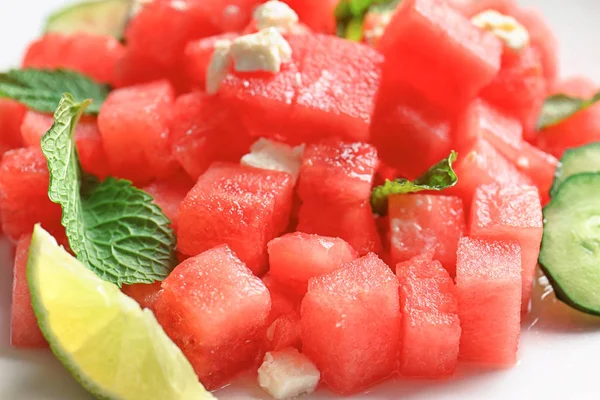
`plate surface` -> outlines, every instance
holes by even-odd
[[[354,398],[367,399],[446,400],[455,399],[508,399],[515,400],[568,398],[582,400],[599,398],[597,361],[600,357],[600,318],[596,319],[579,314],[556,302],[552,293],[543,294],[544,286],[538,286],[533,312],[523,324],[518,366],[509,370],[491,371],[473,366],[463,365],[457,377],[449,381],[418,381],[388,382]],[[12,251],[10,245],[4,240],[0,240],[0,400],[80,400],[91,399],[73,380],[47,351],[16,351],[9,346]],[[600,12],[600,1],[594,0],[522,0],[523,4],[536,6],[543,10],[560,40],[562,75],[585,74],[600,82],[600,53],[594,34],[600,34],[598,19]],[[4,0],[0,6],[0,37],[3,37],[0,55],[0,66],[3,70],[18,63],[27,43],[40,33],[44,16],[66,0]],[[254,386],[249,378],[218,393],[219,399],[269,399],[263,392]],[[323,391],[310,397],[316,399],[331,399],[335,397]]]

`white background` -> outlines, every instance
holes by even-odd
[[[543,309],[536,305],[530,320],[524,323],[519,363],[514,369],[503,371],[489,371],[463,367],[457,378],[448,382],[390,382],[359,398],[380,399],[496,399],[509,400],[566,399],[583,400],[600,398],[599,370],[600,350],[600,320],[581,316],[554,302],[553,297],[547,296]],[[8,345],[9,329],[10,277],[12,265],[9,245],[0,241],[0,400],[76,400],[89,398],[53,358],[47,352],[31,351],[16,351]],[[600,0],[522,0],[523,4],[536,5],[543,9],[559,38],[561,46],[561,66],[563,75],[585,74],[600,82]],[[27,43],[38,35],[45,15],[66,1],[56,0],[0,0],[0,68],[5,69],[11,66],[17,66]],[[221,399],[246,399],[268,398],[260,390],[246,386],[238,386],[217,394]],[[329,398],[325,392],[310,398]],[[536,318],[540,318],[534,326],[529,327]]]

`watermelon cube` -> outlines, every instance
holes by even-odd
[[[454,8],[466,16],[471,17],[482,12],[489,10],[494,10],[506,15],[510,15],[513,16],[517,11],[519,7],[515,0],[449,0],[448,3]]]
[[[448,273],[438,261],[426,261],[417,258],[398,264],[396,270],[400,285],[399,291],[402,317],[401,332],[402,341],[400,346],[399,367],[400,374],[407,377],[434,378],[449,376],[455,372],[458,359],[461,330],[458,315],[458,307],[454,282]]]
[[[169,124],[172,117],[174,98],[174,92],[172,86],[166,81],[158,81],[152,83],[114,90],[110,94],[102,106],[98,118],[98,124],[110,169],[111,175],[132,180],[135,183],[144,183],[153,179],[167,176],[174,172],[176,163],[171,156],[169,137]]]
[[[50,33],[35,41],[28,48],[22,63],[22,68],[47,68],[51,69],[60,68],[72,69],[88,76],[99,82],[114,83],[114,70],[116,63],[125,53],[125,48],[117,39],[110,36],[95,35],[83,33],[68,35]]]
[[[275,351],[284,349],[289,347],[293,347],[297,349],[301,349],[301,319],[298,312],[291,312],[276,319],[268,328],[266,332],[266,336],[268,341],[268,351]]]
[[[268,320],[268,325],[270,325],[279,318],[291,314],[298,313],[300,310],[300,306],[303,296],[303,295],[290,290],[287,286],[283,285],[272,277],[270,272],[262,276],[262,281],[269,291],[271,299],[271,309]]]
[[[522,291],[523,311],[527,311],[532,290],[532,286],[543,232],[543,222],[542,209],[538,192],[535,187],[510,184],[503,185],[495,184],[479,186],[475,192],[472,205],[469,232],[472,237],[480,237],[485,239],[506,241],[513,240],[519,242],[521,250],[522,278]]]
[[[216,42],[220,40],[233,40],[239,36],[237,33],[232,32],[203,38],[188,43],[185,49],[184,63],[186,72],[189,76],[193,86],[203,90],[205,87],[207,70],[214,51]]]
[[[329,204],[316,200],[314,201],[304,201],[300,208],[297,229],[300,232],[340,238],[349,243],[361,256],[371,252],[380,253],[383,249],[369,201],[354,205],[345,205]]]
[[[482,90],[481,97],[499,109],[507,115],[518,119],[524,128],[525,135],[529,138],[534,131],[542,106],[547,94],[547,86],[539,54],[533,48],[529,47],[518,52],[505,51],[502,57],[502,65],[500,71],[491,83]]]
[[[175,232],[177,227],[178,210],[181,203],[195,183],[186,175],[182,172],[178,173],[165,179],[156,181],[142,189],[153,196],[155,204],[159,206],[167,217],[171,222],[171,226]]]
[[[292,49],[292,62],[283,65],[281,71],[275,75],[267,73],[229,73],[221,85],[220,94],[241,116],[247,127],[258,135],[297,145],[330,136],[338,136],[343,139],[354,141],[367,141],[369,136],[369,126],[379,79],[382,57],[378,52],[364,45],[332,36],[316,34],[289,36],[288,41]]]
[[[295,289],[301,293],[305,293],[309,279],[339,269],[344,263],[349,262],[357,258],[358,254],[348,243],[341,239],[296,232],[279,237],[268,243],[269,263],[271,276],[282,284]]]
[[[520,332],[521,300],[521,251],[517,241],[497,241],[464,237],[459,242],[457,257],[457,268],[456,285],[459,308],[458,312],[462,330],[459,356],[464,359],[499,366],[510,366],[515,364]]]
[[[20,130],[20,127],[26,112],[26,107],[23,105],[15,101],[7,99],[0,99],[0,131],[2,134],[0,137],[0,154],[2,154],[8,150],[15,148],[21,147],[23,143]]]
[[[49,346],[38,326],[37,319],[34,313],[31,303],[31,298],[27,278],[27,263],[29,248],[31,240],[31,235],[27,234],[22,236],[18,241],[16,250],[13,274],[12,304],[11,319],[11,345],[17,348],[43,348]]]
[[[64,235],[64,230],[61,224],[62,209],[58,204],[52,203],[48,197],[49,174],[47,166],[47,161],[40,149],[32,148],[20,148],[5,153],[0,166],[0,207],[2,222],[2,230],[11,240],[16,241],[23,235],[31,233],[35,224],[39,223],[56,237]]]
[[[303,352],[316,364],[322,375],[322,379],[334,392],[346,395],[358,392],[392,375],[396,369],[400,338],[400,320],[398,286],[398,281],[387,265],[372,253],[366,256],[346,264],[340,269],[310,280],[307,293],[302,303],[301,314]]]
[[[334,34],[336,29],[336,24],[334,11],[339,1],[335,0],[305,1],[306,0],[282,0],[298,13],[300,21],[316,32],[330,34]]]
[[[413,195],[401,195],[391,196],[389,200],[389,216],[391,243],[391,256],[393,265],[399,262],[406,261],[418,255],[434,250],[434,259],[439,260],[451,276],[455,276],[456,260],[456,251],[459,239],[466,232],[466,224],[462,201],[459,197],[418,194]]]
[[[162,288],[154,307],[156,316],[165,331],[182,350],[194,368],[201,382],[209,389],[215,389],[225,384],[237,373],[252,365],[258,354],[258,340],[264,332],[264,328],[271,305],[268,290],[264,285],[226,245],[221,245],[183,262],[162,283]]]
[[[298,186],[298,193],[301,200],[306,201],[320,201],[338,204],[361,204],[369,199],[374,177],[378,164],[377,152],[375,148],[369,144],[357,142],[353,143],[339,141],[332,139],[327,139],[318,143],[306,145],[302,165],[300,171],[300,178]]]
[[[444,1],[436,0],[404,0],[398,7],[380,42],[379,48],[385,57],[385,63],[383,69],[382,88],[390,93],[396,87],[411,86],[436,106],[446,110],[455,110],[474,98],[481,89],[491,82],[500,69],[500,61],[502,50],[502,44],[494,35],[479,30],[467,19]]]
[[[248,152],[253,140],[237,115],[230,110],[218,97],[210,96],[200,92],[194,92],[177,97],[174,107],[173,117],[170,127],[170,134],[173,156],[190,176],[195,180],[215,161],[232,162],[239,162],[240,158]]]
[[[202,176],[180,205],[178,216],[178,250],[187,255],[198,254],[216,245],[224,243],[228,244],[253,272],[260,275],[267,267],[267,243],[285,230],[288,224],[292,200],[293,188],[292,177],[286,173],[241,166],[240,165],[214,165]]]
[[[152,284],[141,284],[125,285],[121,288],[123,293],[137,301],[142,308],[147,308],[152,310],[160,294],[161,286],[161,282],[156,282]]]
[[[600,141],[600,102],[589,108],[576,114],[554,126],[548,127],[540,131],[536,138],[536,145],[542,149],[558,158],[560,158],[566,149],[580,146],[595,141]],[[588,78],[582,77],[573,77],[560,82],[555,88],[554,93],[560,93],[572,96],[584,98],[592,98],[598,89],[598,85]]]
[[[388,93],[381,90],[378,95],[370,129],[371,139],[376,146],[381,159],[391,167],[397,169],[404,177],[415,178],[423,173],[432,165],[448,155],[451,149],[451,140],[449,119],[435,107],[413,91],[405,88],[401,88]]]
[[[77,125],[75,138],[78,156],[84,171],[92,174],[100,178],[105,178],[108,174],[108,167],[106,163],[106,156],[96,119],[83,116]],[[52,127],[54,120],[53,115],[45,114],[30,110],[26,112],[25,116],[22,122],[21,129],[22,138],[25,145],[39,148],[42,136]]]

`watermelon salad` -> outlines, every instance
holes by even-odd
[[[521,320],[528,314],[538,264],[552,285],[558,298],[579,311],[600,316],[600,233],[600,93],[596,84],[585,77],[559,77],[556,40],[542,15],[511,0],[213,0],[95,0],[59,10],[49,18],[44,34],[28,46],[20,67],[0,74],[0,212],[2,232],[15,244],[11,341],[14,348],[50,348],[83,385],[99,398],[136,399],[133,383],[146,386],[150,355],[171,354],[160,362],[165,371],[192,371],[192,392],[158,396],[158,400],[210,398],[239,375],[250,372],[259,386],[277,400],[309,394],[319,387],[348,397],[392,377],[430,379],[451,378],[462,363],[475,362],[483,368],[506,368],[517,364]],[[66,263],[66,249],[85,268],[86,278],[118,297],[124,310],[138,310],[119,322],[90,325],[96,308],[83,309],[87,319],[57,319],[82,306],[56,301],[61,312],[51,312],[44,293],[43,268]],[[121,379],[104,380],[80,358],[80,344],[58,339],[65,324],[89,328],[95,337],[111,337],[86,350],[97,361],[124,344],[120,334],[136,337],[151,332],[158,345],[128,367],[127,391]],[[60,257],[45,256],[38,224],[64,248]],[[150,325],[140,325],[141,308]]]

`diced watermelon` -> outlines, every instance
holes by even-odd
[[[0,136],[0,154],[2,154],[6,151],[15,148],[21,147],[23,143],[20,130],[21,124],[26,112],[26,107],[23,105],[15,101],[7,99],[0,99],[0,132],[2,133]]]
[[[366,141],[369,135],[368,130],[376,92],[379,82],[379,69],[382,59],[381,54],[367,46],[332,36],[316,34],[289,36],[288,40],[293,52],[291,62],[283,65],[281,71],[275,75],[267,73],[230,73],[221,85],[220,94],[238,112],[249,129],[260,136],[273,138],[292,144],[299,144],[330,136],[337,136],[346,140]]]
[[[58,204],[52,203],[48,197],[49,174],[47,166],[47,161],[40,149],[32,148],[20,148],[5,153],[0,166],[0,207],[3,231],[11,240],[16,241],[23,235],[31,233],[35,224],[40,223],[47,230],[57,237],[64,231],[60,222],[62,213],[61,208]]]
[[[105,178],[108,174],[108,167],[106,163],[107,158],[104,149],[101,136],[98,128],[96,119],[84,116],[77,125],[75,139],[79,159],[84,170],[100,178]],[[26,114],[21,126],[21,132],[24,145],[39,148],[42,136],[50,129],[54,122],[53,116],[29,110]]]
[[[209,389],[215,389],[226,383],[237,373],[252,365],[258,353],[260,339],[264,333],[265,325],[271,306],[268,290],[264,285],[226,245],[221,245],[183,262],[162,283],[162,288],[154,307],[156,316],[165,331],[182,350],[194,368],[201,382]]]
[[[289,221],[289,213],[291,208],[293,188],[292,177],[286,173],[275,171],[258,169],[236,165],[213,165],[199,180],[180,205],[178,216],[178,248],[182,253],[190,255],[198,254],[216,245],[224,243],[228,244],[253,272],[259,275],[264,272],[267,265],[267,243],[285,230]]]
[[[600,105],[598,103],[587,109],[579,112],[567,119],[554,126],[548,127],[540,131],[536,138],[536,144],[543,150],[553,155],[559,159],[566,149],[580,146],[592,142],[600,140]],[[554,90],[555,93],[560,93],[583,98],[591,98],[599,87],[589,79],[584,77],[573,77],[560,82]]]
[[[318,366],[323,381],[335,392],[346,395],[360,391],[390,376],[395,373],[400,340],[400,321],[398,287],[398,281],[388,266],[373,254],[369,255],[346,264],[340,269],[310,280],[307,294],[303,299],[301,312],[303,352]]]
[[[130,179],[136,183],[144,183],[156,178],[168,176],[176,170],[176,163],[171,156],[169,136],[169,125],[172,119],[174,99],[174,92],[172,86],[166,81],[158,81],[152,83],[114,90],[110,94],[102,106],[98,118],[98,124],[112,176]]]
[[[260,4],[265,2],[265,0],[213,0],[206,2],[202,2],[201,6],[205,11],[209,18],[211,24],[217,28],[219,32],[238,32],[243,30],[250,22],[252,18],[254,9]]]
[[[538,192],[535,187],[512,184],[501,185],[497,184],[479,186],[475,192],[472,205],[469,231],[471,236],[504,241],[514,240],[519,242],[521,248],[522,274],[522,290],[523,312],[528,310],[534,276],[543,232],[542,215],[542,209]]]
[[[262,277],[262,281],[269,291],[271,299],[271,309],[268,320],[268,325],[271,325],[274,321],[286,315],[296,313],[300,311],[300,306],[303,296],[293,291],[290,291],[289,288],[283,285],[273,278],[269,272]]]
[[[297,231],[331,237],[338,237],[349,243],[361,256],[371,252],[380,253],[382,249],[381,242],[369,202],[355,205],[345,205],[329,204],[317,201],[305,201],[300,208]]]
[[[502,44],[494,35],[478,29],[465,17],[456,11],[444,1],[436,0],[404,0],[398,7],[380,42],[380,49],[385,57],[383,71],[382,86],[387,93],[391,92],[398,87],[410,86],[418,91],[436,106],[446,110],[455,110],[474,98],[481,89],[492,81],[499,70]]]
[[[520,332],[521,300],[521,254],[518,242],[494,241],[464,237],[459,242],[457,257],[457,269],[456,284],[459,308],[458,312],[462,330],[459,355],[463,359],[499,366],[509,366],[515,364]]]
[[[291,312],[280,317],[273,322],[266,331],[266,335],[268,342],[268,351],[275,351],[283,349],[287,347],[301,348],[301,322],[300,315],[296,312]]]
[[[439,260],[451,276],[455,276],[456,260],[456,251],[459,238],[466,232],[466,224],[462,200],[458,197],[421,194],[391,196],[389,200],[389,212],[392,264],[408,260],[420,254],[430,251],[434,251],[434,259]]]
[[[185,49],[185,57],[184,59],[185,69],[194,87],[204,90],[205,87],[207,70],[217,41],[222,40],[232,40],[239,36],[238,34],[233,32],[208,37],[196,40],[188,43]]]
[[[301,293],[305,293],[309,279],[339,269],[343,263],[349,262],[357,258],[358,254],[348,243],[341,239],[308,234],[297,232],[282,236],[271,241],[268,245],[270,272],[271,276],[282,284],[295,289]]]
[[[451,277],[438,261],[424,261],[420,259],[413,259],[397,265],[396,272],[400,285],[399,291],[402,317],[401,332],[400,360],[399,369],[401,375],[409,377],[430,378],[445,377],[453,374],[456,370],[461,332],[455,286]]]
[[[413,91],[404,88],[387,93],[382,90],[378,95],[370,129],[371,139],[376,146],[381,159],[391,167],[398,169],[405,177],[414,178],[422,174],[432,165],[448,155],[451,149],[450,127],[449,120],[446,116]]]
[[[181,203],[195,183],[184,173],[181,172],[162,180],[156,181],[149,185],[142,188],[154,197],[154,201],[162,210],[166,216],[170,219],[173,230],[176,231],[177,225],[178,210]]]
[[[334,12],[335,8],[339,2],[338,0],[321,0],[317,1],[295,0],[282,0],[296,11],[301,22],[307,25],[316,32],[330,34],[334,34],[336,30],[336,22],[334,16]]]
[[[172,153],[174,157],[194,181],[215,161],[232,162],[239,162],[240,158],[248,152],[253,140],[235,113],[230,110],[218,97],[210,96],[200,92],[195,92],[179,96],[175,102],[173,119],[171,123],[170,136],[172,143]]]
[[[499,109],[507,115],[518,119],[524,128],[524,132],[528,137],[533,133],[544,101],[547,95],[547,86],[539,54],[532,47],[523,48],[520,52],[510,51],[505,51],[502,57],[502,66],[499,73],[491,83],[482,90],[481,97]]]
[[[471,17],[482,12],[489,10],[495,10],[503,14],[513,16],[517,11],[519,7],[515,0],[446,0],[453,7],[465,15]]]
[[[161,282],[156,282],[152,284],[142,284],[124,285],[122,289],[123,293],[137,301],[142,308],[147,308],[152,310],[158,298],[161,287]]]
[[[114,37],[80,33],[68,36],[54,33],[49,33],[31,44],[27,51],[22,64],[23,68],[65,68],[75,70],[103,83],[114,83],[113,71],[117,60],[123,56],[125,52],[124,46]]]
[[[27,234],[22,236],[18,241],[16,250],[13,274],[11,324],[11,345],[17,348],[43,348],[49,346],[38,326],[37,319],[34,313],[31,303],[31,298],[27,278],[27,263],[29,248],[31,240],[31,235]]]
[[[462,153],[454,167],[456,174],[460,177],[457,185],[445,191],[449,194],[457,195],[462,198],[465,209],[469,209],[476,187],[482,185],[496,182],[501,183],[519,185],[526,185],[531,184],[531,180],[527,177],[519,172],[519,170],[504,157],[490,144],[484,139],[478,139],[473,145],[468,153]]]
[[[375,172],[378,165],[377,152],[375,148],[369,144],[357,142],[353,143],[338,141],[334,139],[326,139],[318,143],[307,145],[305,149],[299,178],[298,193],[301,200],[306,201],[320,201],[338,204],[359,204],[369,200]]]

